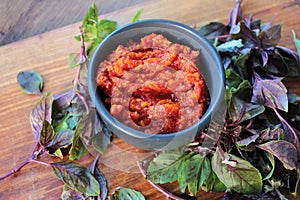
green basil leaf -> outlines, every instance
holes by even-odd
[[[275,161],[274,156],[270,153],[266,152],[264,153],[272,166],[271,165],[271,170],[269,170],[269,172],[263,179],[263,181],[266,180],[270,179],[272,176],[275,170]]]
[[[38,141],[39,139],[40,141],[40,135],[43,125],[44,120],[48,121],[50,123],[52,122],[51,113],[52,115],[52,110],[53,96],[51,95],[52,94],[48,92],[44,94],[34,106],[30,114],[30,120],[33,133]]]
[[[210,191],[215,192],[223,192],[227,189],[225,185],[221,182],[217,176],[214,171],[211,171],[210,175],[205,179],[204,183],[201,187],[202,190],[206,192]]]
[[[71,53],[70,55],[69,53],[68,62],[69,68],[73,69],[74,68],[80,65],[81,64],[82,64],[87,60],[84,57],[80,56],[80,53]]]
[[[48,145],[49,145],[55,136],[55,133],[53,128],[51,124],[46,120],[44,120],[42,124],[42,129],[40,135],[40,144],[46,147]]]
[[[216,47],[217,51],[222,52],[234,52],[238,51],[238,49],[244,46],[241,39],[236,39],[238,40],[230,40],[226,42],[221,44]]]
[[[190,155],[183,152],[183,149],[179,148],[179,149],[172,150],[164,152],[160,154],[155,158],[151,161],[147,169],[147,178],[155,183],[159,183],[161,184],[171,182],[173,182],[178,179],[179,171],[181,170],[183,161],[188,158],[190,157]]]
[[[294,30],[292,30],[294,43],[296,47],[298,55],[299,53],[300,55],[300,41],[298,38],[297,40],[296,34]]]
[[[84,115],[86,116],[82,116],[82,117],[79,121],[76,128],[73,138],[72,142],[72,146],[69,153],[70,155],[70,160],[74,160],[79,159],[87,152],[87,150],[84,144],[81,139],[81,137],[82,133],[86,131],[88,120],[88,115]]]
[[[28,94],[40,94],[43,88],[43,79],[41,75],[34,71],[24,71],[19,73],[18,72],[17,79],[18,83],[22,91]]]
[[[90,172],[88,169],[74,162],[60,162],[58,163],[53,163],[52,165],[52,169],[54,173],[59,179],[63,181],[65,185],[66,185],[73,190],[79,192],[88,196],[98,196],[100,193],[100,187],[98,182]]]
[[[108,194],[108,190],[107,181],[104,175],[100,170],[100,169],[95,166],[94,170],[93,171],[91,170],[92,166],[90,166],[90,170],[92,174],[96,179],[98,182],[100,186],[100,198],[102,199],[106,199]],[[96,198],[94,199],[96,200]]]
[[[286,141],[282,140],[278,140],[274,141],[270,141],[266,143],[258,145],[256,146],[270,153],[276,157],[281,161],[286,169],[291,170],[296,169],[297,165],[297,160],[298,156],[297,155],[297,151],[296,147],[292,144]]]
[[[206,155],[201,155],[197,153],[190,153],[191,156],[187,159],[186,159],[182,162],[182,166],[181,171],[178,171],[178,179],[180,186],[181,190],[183,194],[186,189],[187,186],[189,190],[195,196],[204,182],[208,177],[209,176],[211,171],[210,167],[210,163],[209,159],[204,156]]]
[[[141,14],[143,10],[144,9],[140,9],[133,18],[132,21],[133,22],[138,22],[140,19]]]
[[[264,106],[250,103],[248,103],[236,97],[233,97],[231,101],[230,105],[228,109],[228,112],[232,121],[241,123],[242,122],[253,118],[263,113],[265,109]]]
[[[118,187],[110,197],[110,200],[145,200],[145,198],[142,193],[139,192],[135,190],[128,188],[124,188],[120,187],[119,189]]]
[[[219,149],[217,149],[212,159],[212,169],[227,188],[235,191],[239,193],[250,194],[254,194],[261,193],[262,189],[262,177],[258,169],[254,167],[251,163],[236,156],[231,154],[224,153],[225,160],[223,160]]]

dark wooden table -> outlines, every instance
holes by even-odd
[[[68,68],[68,53],[79,52],[80,45],[73,37],[79,33],[80,23],[74,22],[81,21],[89,6],[93,2],[81,0],[79,5],[76,1],[68,0],[64,1],[50,0],[39,1],[35,0],[22,1],[12,0],[2,0],[0,4],[0,12],[1,44],[7,44],[0,47],[0,175],[4,174],[24,161],[30,154],[34,144],[34,140],[29,121],[29,114],[33,106],[39,97],[24,94],[19,89],[16,79],[18,72],[26,70],[34,70],[38,72],[44,77],[45,85],[44,91],[50,91],[55,94],[71,88],[71,84],[75,71]],[[213,21],[226,22],[230,11],[235,4],[234,0],[203,0],[141,0],[137,1],[121,0],[106,1],[96,1],[102,17],[119,21],[121,25],[128,23],[139,9],[144,8],[141,19],[160,18],[178,21],[189,25],[202,24]],[[102,159],[99,166],[103,171],[108,181],[110,195],[117,186],[129,187],[141,191],[150,200],[158,200],[166,198],[149,184],[138,171],[135,164],[139,157],[123,157],[122,149],[129,153],[127,155],[137,155],[140,151],[119,139],[115,139]],[[34,163],[24,167],[21,171],[6,179],[0,181],[0,198],[5,200],[24,199],[38,200],[43,199],[59,199],[62,189],[62,182],[55,178],[50,169]],[[274,23],[283,23],[281,45],[295,50],[291,32],[293,28],[300,38],[300,8],[295,0],[245,0],[242,5],[245,15],[253,14],[253,18],[261,18],[266,23],[276,16]],[[222,193],[209,193],[199,192],[198,199],[216,200],[222,198]],[[299,78],[287,80],[287,86],[300,96]],[[86,166],[93,161],[93,155],[87,155],[80,161]],[[42,160],[51,162],[59,159],[43,157]],[[164,185],[171,190],[175,190],[174,185]],[[54,28],[64,26],[64,27],[57,29]]]

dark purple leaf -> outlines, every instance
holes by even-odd
[[[25,71],[18,73],[17,78],[18,83],[23,92],[27,93],[28,94],[40,94],[43,88],[43,78],[37,72],[33,71]]]
[[[276,49],[280,55],[284,58],[285,62],[288,67],[288,74],[286,74],[293,77],[297,77],[299,73],[300,69],[300,55],[294,51],[285,47],[279,46],[277,46]]]
[[[55,135],[51,142],[47,145],[47,148],[55,149],[64,148],[72,144],[72,140],[74,135],[74,132],[70,130],[66,129],[68,130],[64,130],[57,133]]]
[[[85,200],[84,196],[79,192],[76,191],[69,188],[68,186],[64,185],[63,190],[61,197],[62,200]]]
[[[250,144],[255,142],[259,136],[259,134],[255,134],[253,135],[252,135],[248,137],[238,141],[236,143],[239,147],[242,146],[246,146],[250,145]]]
[[[281,38],[281,25],[274,25],[267,29],[261,32],[260,32],[259,36],[258,36],[261,41],[261,46],[264,50],[265,49],[272,47],[275,47],[279,42]]]
[[[231,28],[230,33],[232,37],[232,38],[237,39],[242,39],[244,46],[249,48],[253,48],[258,47],[260,46],[260,42],[258,38],[254,32],[246,25],[244,21],[241,21],[236,25]]]
[[[90,172],[89,169],[86,168],[74,162],[62,162],[58,163],[53,163],[52,165],[52,169],[55,175],[64,182],[67,186],[73,190],[77,191],[88,196],[98,196],[100,193],[100,187],[98,182]]]
[[[272,141],[256,146],[270,153],[276,157],[281,161],[286,169],[291,170],[296,169],[297,165],[297,161],[298,157],[297,155],[297,151],[296,147],[292,144],[286,141],[282,140],[275,140],[277,141]]]
[[[236,25],[239,21],[243,21],[248,25],[252,24],[251,23],[251,21],[246,18],[243,13],[241,7],[242,0],[236,0],[236,4],[234,8],[231,10],[229,18],[229,22],[228,23],[230,27],[232,27]]]
[[[44,120],[42,125],[42,129],[40,135],[40,141],[41,145],[45,146],[45,147],[50,144],[55,135],[55,133],[51,124],[46,120]]]
[[[34,134],[37,140],[40,140],[40,133],[42,129],[43,123],[44,120],[48,121],[50,124],[52,120],[51,117],[52,110],[53,96],[52,97],[51,93],[48,92],[44,94],[40,99],[34,106],[31,112],[30,117],[31,126]]]
[[[98,162],[98,157],[96,157],[96,158],[89,168],[92,174],[96,179],[99,183],[100,187],[100,193],[99,198],[100,196],[101,200],[105,200],[107,198],[108,192],[107,181],[104,175],[99,169],[97,166]],[[93,197],[93,199],[97,200],[97,197]]]
[[[58,110],[58,111],[70,106],[71,102],[75,95],[75,92],[72,90],[58,94],[54,95],[53,108],[53,110]]]
[[[223,24],[218,22],[212,22],[203,26],[198,30],[200,34],[201,34],[206,37],[206,38],[211,39],[217,36],[224,35],[226,32],[226,25]]]
[[[286,112],[288,111],[288,105],[287,90],[283,83],[281,82],[282,78],[276,77],[272,77],[272,79],[262,79],[258,74],[254,73],[254,76],[255,80],[253,86],[253,95],[251,101],[251,102],[259,104],[264,105],[271,108],[275,106],[277,108]]]
[[[288,75],[289,73],[289,68],[284,59],[280,54],[273,53],[269,53],[271,54],[268,57],[268,62],[266,66],[267,69],[270,74],[272,74],[282,76],[284,77]]]
[[[260,133],[260,137],[259,139],[264,142],[268,141],[273,140],[283,139],[284,137],[284,130],[282,129],[280,124],[276,126],[271,130],[270,128],[265,129],[261,131],[260,131],[259,135]]]
[[[262,50],[259,51],[262,59],[263,67],[266,66],[266,65],[268,61],[268,53],[266,51]]]

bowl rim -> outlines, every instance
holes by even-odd
[[[97,90],[97,85],[95,81],[90,78],[94,76],[91,69],[93,65],[99,66],[100,62],[99,63],[95,63],[97,59],[97,54],[104,44],[110,41],[112,37],[125,31],[134,28],[138,27],[144,24],[166,24],[170,25],[175,26],[183,31],[187,32],[194,35],[205,43],[208,50],[216,60],[215,60],[219,74],[221,79],[221,83],[224,84],[219,86],[224,88],[225,82],[225,74],[222,63],[220,57],[218,53],[211,43],[202,35],[196,30],[185,24],[175,21],[164,19],[145,19],[137,22],[133,22],[123,26],[114,31],[103,40],[98,46],[95,50],[91,57],[88,70],[88,88],[90,96],[95,104],[97,110],[100,115],[104,122],[106,121],[110,122],[117,130],[121,132],[125,132],[126,134],[136,138],[150,138],[162,140],[172,138],[178,135],[183,135],[187,132],[196,130],[195,128],[198,130],[199,125],[204,122],[209,122],[214,108],[218,107],[219,102],[217,101],[208,103],[210,104],[203,116],[195,123],[191,126],[177,132],[170,133],[166,134],[156,134],[146,133],[142,131],[137,130],[126,125],[119,121],[111,115],[109,111],[106,109],[102,103],[98,102],[95,94]],[[224,98],[224,91],[219,90],[216,99]]]

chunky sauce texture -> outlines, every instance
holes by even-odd
[[[109,55],[107,59],[100,64],[97,79],[98,86],[105,95],[105,101],[110,110],[110,113],[120,121],[133,128],[150,133],[170,133],[179,131],[192,125],[202,117],[209,103],[209,95],[204,81],[195,63],[196,60],[199,55],[199,51],[193,51],[189,47],[168,41],[163,35],[158,35],[153,33],[141,39],[141,43],[130,42],[125,46],[119,45],[116,50]]]

